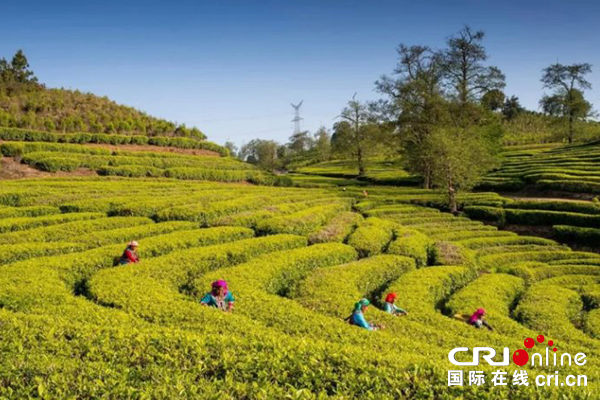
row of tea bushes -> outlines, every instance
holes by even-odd
[[[161,136],[127,135],[105,134],[79,133],[57,133],[0,127],[0,140],[9,141],[41,142],[62,143],[75,143],[79,144],[90,143],[118,145],[125,145],[129,144],[138,145],[152,145],[164,147],[173,147],[187,149],[199,149],[212,151],[224,156],[230,155],[227,149],[212,142],[195,140],[190,138]]]

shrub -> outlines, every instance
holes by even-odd
[[[62,214],[38,217],[7,218],[0,220],[0,233],[24,230],[44,226],[60,224],[68,222],[101,218],[104,215],[97,213],[74,213],[72,214]]]
[[[284,216],[278,216],[259,221],[256,226],[257,231],[261,234],[268,234],[287,233],[303,235],[308,235],[313,231],[327,223],[333,217],[341,212],[349,210],[349,205],[342,203],[324,205],[316,206]]]
[[[375,299],[389,283],[397,279],[403,274],[415,269],[415,263],[413,259],[407,257],[392,255],[380,255],[343,265],[318,269],[300,284],[295,300],[299,302],[310,310],[322,312],[339,317],[346,317],[357,299],[364,297]]]
[[[432,265],[459,265],[473,267],[475,266],[475,256],[472,251],[469,250],[459,244],[441,240],[436,240],[433,246],[431,253]]]
[[[580,312],[583,308],[583,304],[579,295],[575,291],[548,284],[541,282],[530,287],[521,300],[515,310],[515,317],[521,322],[532,329],[542,332],[546,332],[560,338],[569,337],[574,339],[586,337],[572,325],[576,321],[580,318]]]
[[[600,245],[600,229],[561,225],[556,225],[552,227],[553,229],[553,233],[557,239],[561,241],[574,242],[594,247]]]
[[[10,207],[0,208],[0,219],[8,218],[29,217],[34,217],[46,215],[51,215],[60,213],[60,210],[58,208],[50,206],[30,206],[28,207]]]
[[[487,313],[487,319],[495,329],[503,334],[521,334],[525,329],[514,321],[510,316],[511,309],[513,305],[525,291],[525,283],[523,279],[514,276],[503,274],[484,274],[479,277],[454,294],[450,300],[446,305],[452,315],[456,314],[469,315],[479,308],[484,308]]]
[[[368,219],[349,236],[347,243],[356,249],[361,257],[368,257],[383,253],[387,248],[394,236],[394,229],[395,225],[389,221],[384,220],[372,217]]]
[[[0,234],[0,244],[10,244],[26,242],[48,242],[59,241],[78,242],[86,239],[83,235],[104,230],[150,224],[152,221],[146,218],[105,218],[103,214],[95,213],[79,213],[77,214],[63,214],[55,217],[67,216],[67,219],[59,218],[55,218],[41,221],[37,221],[30,219],[16,219],[21,227],[27,227],[27,229],[11,229],[16,231]],[[11,226],[15,227],[14,222]],[[40,217],[36,219],[46,218]]]
[[[99,168],[97,172],[101,175],[111,175],[129,177],[159,177],[163,176],[163,170],[154,167],[133,165],[127,165],[129,166],[111,167],[108,166]]]
[[[387,250],[388,253],[410,257],[415,260],[417,268],[427,265],[433,245],[433,240],[429,238],[421,232],[411,229],[396,227],[394,230],[394,239],[390,244]]]
[[[495,223],[501,226],[505,224],[506,220],[505,213],[504,209],[496,207],[478,206],[467,206],[462,210],[468,217],[479,220],[488,221]]]
[[[600,215],[592,215],[577,213],[557,211],[535,210],[521,210],[505,209],[506,221],[511,224],[526,225],[557,225],[562,224],[569,225],[594,227],[600,225]]]
[[[0,264],[7,264],[35,257],[41,257],[69,253],[82,250],[86,247],[79,243],[51,242],[53,243],[28,243],[16,244],[0,245]]]
[[[313,233],[309,237],[309,242],[313,243],[340,242],[344,242],[349,235],[364,221],[363,217],[359,214],[351,212],[343,212],[334,217],[325,225]]]
[[[516,201],[505,205],[505,208],[518,209],[530,209],[541,210],[562,211],[589,214],[600,214],[600,207],[592,203],[585,202],[565,201]]]

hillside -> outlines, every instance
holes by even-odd
[[[176,136],[206,139],[205,135],[198,129],[151,116],[132,107],[120,105],[106,97],[100,97],[93,94],[59,88],[47,88],[38,81],[30,67],[27,59],[22,51],[18,51],[10,62],[5,59],[0,59],[0,127],[8,127],[53,132],[72,133],[77,132],[156,136]]]
[[[600,141],[596,141],[568,146],[561,146],[556,144],[528,146],[507,149],[503,154],[503,162],[499,169],[488,174],[481,183],[480,188],[486,190],[519,191],[526,191],[535,193],[558,192],[568,197],[575,197],[590,199],[600,193]]]

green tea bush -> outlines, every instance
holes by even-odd
[[[102,214],[90,213],[76,213],[72,214],[62,214],[59,216],[71,216],[66,220],[51,220],[52,224],[37,224],[34,226],[28,226],[28,229],[0,234],[0,244],[10,244],[26,242],[47,242],[62,241],[77,242],[81,240],[85,240],[85,234],[106,230],[143,225],[151,224],[152,220],[145,218],[122,218],[118,217],[110,218],[105,218]]]
[[[283,216],[278,216],[259,221],[256,226],[257,231],[261,234],[271,234],[286,233],[306,235],[314,231],[324,225],[336,215],[349,209],[349,204],[342,202],[337,203],[317,206]]]
[[[524,292],[526,288],[524,280],[518,277],[504,274],[485,274],[476,279],[453,295],[446,305],[452,314],[470,315],[476,310],[483,307],[487,313],[486,319],[496,330],[506,334],[521,334],[525,329],[511,318],[510,314],[512,307]]]
[[[569,225],[593,227],[600,225],[600,215],[591,215],[578,213],[557,211],[535,210],[523,210],[505,209],[506,220],[508,224],[531,225]]]
[[[349,237],[347,243],[351,246],[356,249],[361,257],[368,257],[383,253],[387,250],[388,246],[394,237],[394,231],[395,225],[389,221],[373,217],[371,218],[367,218],[364,223],[353,232]]]
[[[413,229],[409,229],[400,227],[394,227],[394,238],[387,249],[387,252],[391,254],[406,256],[414,259],[417,267],[426,266],[433,250],[434,241],[422,233]]]
[[[475,258],[475,254],[470,250],[459,244],[441,240],[436,240],[431,249],[431,263],[434,265],[459,265],[473,267],[476,265]]]
[[[50,242],[52,243],[26,243],[16,244],[0,245],[0,264],[7,264],[26,259],[36,257],[41,257],[69,253],[85,249],[85,245],[78,243]]]
[[[511,208],[523,210],[539,210],[560,211],[564,211],[585,214],[600,214],[600,207],[599,207],[593,203],[572,201],[514,201],[516,202],[509,203],[504,206],[506,208]]]
[[[199,149],[212,151],[217,153],[222,156],[229,156],[229,150],[212,142],[180,137],[157,136],[129,135],[105,134],[75,133],[71,134],[45,132],[41,131],[21,130],[13,128],[0,128],[0,140],[13,141],[39,142],[84,143],[110,144],[112,145],[135,144],[147,144],[164,147],[172,147],[188,149]]]
[[[308,239],[310,243],[342,242],[344,242],[348,237],[365,219],[359,214],[352,212],[343,212],[334,217],[325,225],[311,234]]]
[[[580,318],[580,313],[583,308],[583,303],[578,293],[572,290],[563,288],[553,285],[546,284],[544,281],[530,287],[526,292],[515,310],[515,317],[521,322],[532,329],[542,332],[547,332],[558,337],[564,338],[565,337],[585,339],[585,335],[579,331],[573,326],[573,322]]]
[[[482,206],[468,206],[463,208],[463,212],[470,218],[487,221],[493,222],[501,226],[503,226],[506,222],[505,210],[503,208]]]
[[[574,242],[594,247],[600,245],[600,229],[563,225],[556,225],[552,227],[553,233],[557,239],[561,241]]]
[[[60,210],[56,207],[48,206],[30,206],[28,207],[6,207],[0,208],[0,219],[10,218],[29,217],[36,217],[46,215],[60,214]]]
[[[160,177],[164,175],[164,171],[158,168],[151,167],[147,166],[133,165],[126,165],[128,166],[112,167],[107,166],[99,168],[97,172],[101,175],[108,176],[140,177]]]
[[[296,300],[308,309],[321,312],[342,318],[347,317],[357,299],[364,298],[374,299],[379,293],[393,281],[397,279],[403,274],[415,269],[415,261],[407,257],[392,255],[380,255],[347,264],[333,267],[320,268],[315,271],[304,281],[299,286]]]
[[[47,226],[66,223],[67,222],[96,219],[104,216],[98,213],[72,213],[70,214],[63,214],[35,217],[6,218],[0,220],[0,233],[25,230],[43,226]]]

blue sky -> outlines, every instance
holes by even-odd
[[[507,77],[506,94],[516,94],[527,108],[536,109],[543,91],[539,80],[542,68],[556,61],[564,63],[591,62],[595,68],[590,80],[595,88],[587,96],[600,109],[600,3],[593,1],[499,1],[469,0],[408,1],[398,0],[280,1],[226,0],[202,1],[115,1],[111,0],[10,2],[2,0],[0,15],[0,56],[9,57],[22,47],[39,79],[50,87],[62,87],[92,92],[145,111],[153,115],[199,128],[218,144],[230,139],[239,145],[256,137],[285,141],[291,135],[293,111],[289,103],[303,100],[304,128],[314,131],[321,125],[330,127],[346,102],[356,91],[361,99],[377,99],[373,83],[380,75],[392,71],[396,61],[395,47],[400,43],[443,47],[445,39],[466,24],[485,31],[490,64],[500,67]]]

